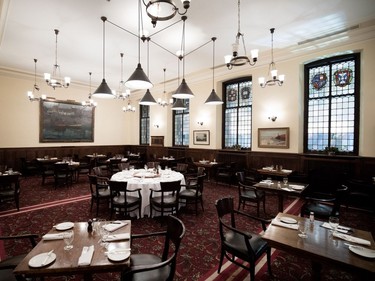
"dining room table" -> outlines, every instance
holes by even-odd
[[[279,212],[261,237],[266,240],[270,247],[275,248],[300,257],[310,260],[312,264],[312,280],[321,280],[321,272],[322,266],[334,266],[341,267],[350,272],[360,275],[362,280],[375,280],[375,243],[371,232],[340,225],[334,231],[330,225],[326,222],[315,220],[312,221],[308,218],[301,217]]]
[[[22,280],[26,278],[37,278],[49,276],[61,276],[82,275],[85,281],[92,280],[92,273],[111,272],[120,272],[128,268],[130,264],[130,248],[131,220],[125,220],[121,221],[100,221],[101,226],[106,226],[107,231],[106,235],[100,235],[100,229],[94,225],[99,222],[95,222],[92,230],[88,232],[88,222],[62,222],[54,226],[51,226],[51,230],[43,236],[39,243],[33,248],[14,270],[14,275]],[[69,230],[74,231],[73,248],[69,250],[64,249],[65,244],[63,238]]]
[[[204,167],[207,171],[207,181],[210,182],[212,178],[214,178],[216,171],[217,168],[223,165],[223,163],[221,162],[217,162],[216,160],[212,161],[206,160],[201,160],[194,162],[194,164],[197,167]]]
[[[257,169],[258,174],[259,174],[266,177],[270,177],[276,179],[282,179],[283,177],[287,177],[293,173],[293,170],[289,169],[285,169],[278,167],[270,166],[268,167],[263,167],[259,169]]]
[[[268,193],[276,194],[278,198],[278,211],[281,212],[284,210],[284,197],[288,196],[301,197],[304,191],[308,186],[309,185],[305,183],[293,182],[289,182],[285,183],[282,181],[273,180],[267,179],[269,180],[264,180],[252,185],[255,187],[259,190],[262,190]]]
[[[160,170],[152,169],[130,169],[121,171],[114,174],[109,180],[116,181],[122,181],[127,182],[127,188],[130,190],[141,188],[142,202],[141,216],[149,215],[150,211],[150,199],[149,197],[151,192],[150,189],[159,190],[161,189],[160,182],[168,182],[180,180],[181,182],[181,191],[185,189],[185,179],[183,174],[179,172],[171,170],[170,168],[166,169],[158,169]],[[137,215],[137,212],[135,212],[130,215]]]

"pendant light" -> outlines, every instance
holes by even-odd
[[[205,103],[205,104],[212,105],[219,105],[223,104],[223,102],[216,93],[214,87],[214,81],[215,59],[215,42],[217,38],[215,37],[212,38],[213,46],[213,64],[212,69],[213,73],[212,82],[213,85],[212,90],[208,98]]]
[[[172,96],[173,98],[184,99],[189,99],[194,97],[194,95],[193,93],[187,84],[185,80],[185,24],[187,17],[185,16],[182,17],[183,23],[183,27],[182,42],[181,47],[183,59],[183,77],[182,81],[180,85]]]
[[[104,16],[100,18],[103,22],[103,78],[101,83],[94,93],[92,95],[93,97],[102,98],[115,98],[115,96],[112,91],[109,87],[105,79],[105,21],[108,19]]]
[[[153,85],[143,70],[140,61],[140,52],[141,30],[141,19],[142,15],[141,6],[141,0],[139,0],[138,7],[138,63],[137,67],[133,73],[125,83],[125,86],[131,89],[148,89],[153,87]]]
[[[184,104],[182,99],[176,99],[176,100],[171,109],[174,110],[185,110],[186,108],[186,106]]]
[[[31,102],[34,101],[44,100],[46,99],[46,95],[41,95],[41,97],[36,97],[35,94],[37,92],[40,90],[39,86],[38,86],[36,81],[37,65],[37,59],[34,58],[34,81],[33,90],[27,92],[28,97]]]
[[[95,107],[97,106],[97,102],[96,102],[92,99],[91,88],[91,78],[92,72],[89,72],[89,94],[88,96],[89,100],[87,101],[83,101],[81,102],[82,106],[87,107]]]
[[[158,98],[157,102],[158,104],[159,105],[163,107],[163,108],[169,105],[173,105],[173,99],[170,99],[169,102],[167,101],[166,92],[166,68],[163,69],[164,73],[164,82],[163,99],[162,98]]]
[[[151,93],[149,89],[147,89],[146,92],[140,101],[139,104],[144,105],[153,105],[157,104],[156,100],[154,98]],[[149,42],[150,38],[148,36],[147,38],[147,70],[149,73]]]

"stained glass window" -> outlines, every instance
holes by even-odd
[[[332,147],[337,148],[340,152],[357,155],[358,151],[359,125],[359,73],[360,57],[358,53],[321,60],[305,65],[305,117],[305,152],[322,152]]]
[[[173,124],[174,124],[173,128],[174,132],[173,137],[173,145],[176,146],[188,146],[189,144],[189,139],[190,133],[189,135],[190,128],[189,107],[189,99],[185,99],[183,100],[182,101],[186,108],[185,110],[179,110],[173,111],[173,120],[174,120]]]
[[[143,145],[148,145],[150,141],[150,121],[149,110],[150,106],[146,105],[140,105],[140,144]]]
[[[223,132],[223,147],[228,149],[232,148],[251,149],[251,141],[252,109],[252,84],[251,77],[248,77],[226,82],[223,86],[225,100],[223,108],[224,113]]]

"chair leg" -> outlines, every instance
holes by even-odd
[[[252,264],[250,267],[250,279],[251,281],[255,280],[255,264]]]
[[[201,203],[202,211],[204,211],[203,200],[202,198],[200,199]]]
[[[272,276],[271,261],[271,249],[270,247],[267,251],[267,261],[268,271],[270,275],[271,276]]]
[[[221,269],[223,260],[224,258],[224,250],[221,250],[221,252],[219,264],[218,271],[217,270],[218,274],[220,274]]]

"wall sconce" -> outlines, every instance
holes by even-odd
[[[267,118],[269,119],[273,122],[275,122],[277,118],[277,116],[271,116]]]
[[[199,121],[196,123],[202,126],[204,123],[203,121]]]
[[[159,124],[154,124],[154,127],[159,128]]]

